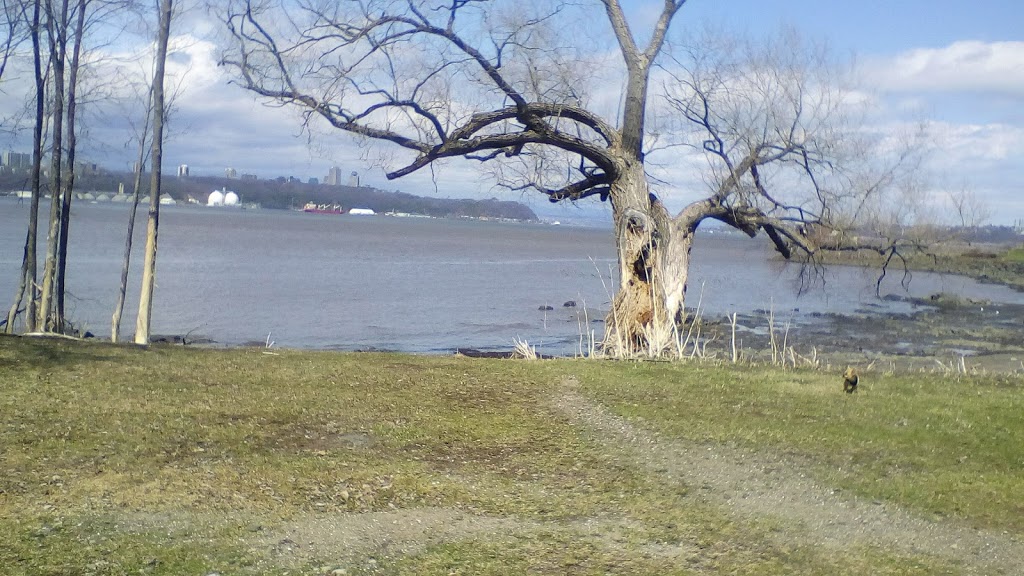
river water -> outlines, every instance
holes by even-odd
[[[591,332],[599,339],[614,286],[614,240],[610,229],[456,220],[313,214],[271,210],[171,206],[162,208],[152,334],[189,334],[227,345],[272,341],[280,348],[377,349],[443,354],[459,347],[493,350],[510,350],[516,339],[524,339],[546,354],[573,354]],[[799,293],[799,266],[776,261],[766,241],[717,231],[699,233],[694,250],[687,305],[700,305],[708,317],[770,309],[788,321],[808,321],[820,313],[889,313],[910,311],[910,304],[881,300],[874,295],[875,272],[852,267],[830,267],[821,286]],[[74,204],[67,283],[68,318],[99,336],[110,336],[110,319],[117,292],[128,211],[124,204]],[[29,205],[0,197],[0,304],[5,311],[14,297]],[[1024,304],[1024,294],[952,275],[915,273],[908,293],[919,297],[942,291],[995,302]],[[133,262],[122,332],[129,336],[134,330],[146,213],[140,209],[135,243],[138,259]],[[882,294],[907,295],[895,274],[883,283]]]

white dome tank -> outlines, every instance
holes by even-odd
[[[224,206],[233,206],[238,205],[239,201],[239,196],[234,192],[230,191],[224,194],[223,201]]]
[[[207,205],[210,206],[219,206],[224,204],[225,199],[225,195],[220,191],[214,191],[209,195]]]

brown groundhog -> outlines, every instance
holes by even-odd
[[[856,392],[859,379],[857,371],[852,367],[847,367],[844,373],[844,381],[843,388],[846,393],[851,394]]]

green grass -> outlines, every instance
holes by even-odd
[[[1024,246],[1012,248],[1000,255],[1000,259],[1006,262],[1016,263],[1019,264],[1024,263]]]
[[[729,443],[763,452],[782,453],[812,466],[823,481],[871,499],[884,499],[922,513],[956,517],[976,527],[1024,533],[1024,381],[1019,376],[999,375],[952,378],[932,374],[862,375],[860,390],[856,395],[841,394],[841,375],[807,370],[784,372],[772,369],[693,366],[683,370],[676,366],[639,364],[631,367],[631,377],[643,383],[627,388],[621,385],[622,376],[594,367],[587,374],[594,395],[617,411],[673,437],[700,442]]]
[[[563,379],[574,375],[585,395],[667,438],[737,444],[790,457],[824,482],[857,494],[987,529],[1024,535],[1024,440],[1020,381],[1008,378],[941,379],[931,376],[865,377],[861,393],[845,396],[837,375],[695,364],[643,364],[569,360],[536,362],[379,354],[139,347],[2,337],[0,349],[0,564],[12,574],[315,574],[343,568],[350,574],[694,574],[910,574],[957,573],[951,560],[870,548],[816,549],[771,521],[744,520],[696,494],[693,488],[639,468],[618,449],[580,427],[554,405]],[[385,519],[378,535],[352,528],[358,518]],[[418,526],[449,527],[442,538],[421,539]]]

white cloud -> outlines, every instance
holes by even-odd
[[[966,124],[932,123],[929,128],[935,136],[935,151],[930,163],[931,172],[935,175],[934,186],[938,189],[963,186],[976,191],[978,195],[991,209],[991,223],[1006,224],[1024,216],[1024,153],[1024,127],[1005,124]]]
[[[938,48],[916,48],[893,56],[868,59],[860,69],[864,87],[885,94],[887,124],[877,124],[879,130],[890,130],[922,118],[936,118],[927,124],[933,150],[927,165],[933,191],[964,187],[972,190],[992,208],[991,223],[1008,224],[1024,215],[1024,128],[1018,109],[1024,101],[1024,41],[986,42],[963,40]]]
[[[944,159],[943,163],[954,162],[962,164],[993,163],[1001,163],[1008,160],[1021,160],[1021,151],[1024,147],[1024,127],[1001,124],[957,124],[932,122],[929,129],[937,136],[936,145]]]
[[[993,92],[1016,97],[1024,97],[1024,42],[1018,41],[990,42],[972,41],[959,41],[942,48],[918,48],[890,57],[869,59],[865,66],[866,80],[875,87],[886,91],[911,92],[923,91],[966,92]]]

